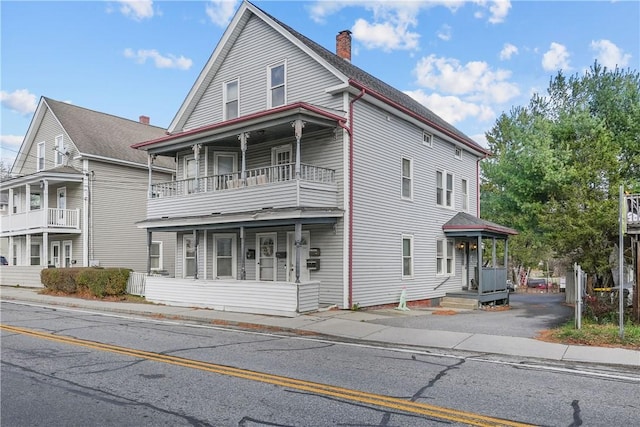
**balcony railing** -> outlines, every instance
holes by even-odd
[[[640,232],[640,194],[626,195],[626,217],[627,227],[628,231],[633,231]]]
[[[223,191],[295,180],[295,163],[271,166],[245,170],[244,180],[241,172],[217,175],[166,182],[152,185],[152,198],[159,198],[179,196],[196,193]],[[335,170],[305,164],[301,164],[300,177],[301,181],[329,184],[335,184]]]
[[[1,229],[2,233],[17,232],[32,229],[49,229],[80,230],[80,209],[67,209],[49,208],[47,209],[40,209],[3,216]]]

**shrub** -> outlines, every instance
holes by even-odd
[[[87,290],[93,295],[98,297],[124,295],[126,292],[126,287],[129,276],[131,270],[119,268],[100,268],[91,267],[87,268],[66,268],[46,269],[42,271],[41,276],[42,283],[49,289],[69,293],[75,293],[83,290]]]
[[[76,277],[83,268],[50,268],[41,270],[41,283],[49,290],[73,294],[79,291],[77,286]]]

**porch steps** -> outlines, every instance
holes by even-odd
[[[474,310],[478,309],[478,301],[475,299],[460,297],[445,296],[441,299],[440,306],[445,308],[449,308],[466,309]]]

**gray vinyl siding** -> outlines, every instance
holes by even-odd
[[[92,209],[89,215],[90,229],[94,232],[90,242],[93,246],[89,253],[89,258],[98,261],[101,267],[121,267],[130,268],[136,271],[146,271],[147,265],[147,237],[146,230],[138,228],[135,223],[144,220],[146,216],[146,211],[148,172],[144,169],[139,169],[107,163],[92,161],[89,165],[89,170],[93,178],[91,199]],[[173,237],[163,244],[168,251],[173,245]],[[160,174],[156,172],[155,177],[160,178]],[[171,179],[167,176],[165,180]]]
[[[45,169],[50,169],[55,167],[55,153],[53,149],[55,146],[55,138],[60,135],[63,135],[64,144],[69,151],[70,155],[66,158],[63,157],[63,163],[81,170],[81,165],[80,161],[72,159],[78,154],[78,151],[67,134],[55,118],[51,111],[47,108],[44,114],[43,120],[36,133],[31,146],[28,151],[22,169],[16,172],[22,175],[34,174],[37,170],[37,147],[39,143],[45,142]]]
[[[476,199],[476,158],[466,151],[460,160],[454,159],[453,144],[436,138],[431,148],[422,144],[422,129],[361,101],[355,104],[354,127],[354,155],[353,302],[365,306],[393,303],[398,301],[404,286],[407,291],[407,298],[411,300],[441,297],[447,290],[459,290],[461,286],[459,253],[456,253],[456,276],[449,278],[445,276],[436,276],[436,239],[445,237],[441,226],[452,217],[461,206],[459,197],[454,193],[455,209],[436,207],[436,170],[443,169],[454,174],[455,191],[459,191],[461,178],[466,178],[469,183],[470,212],[475,213]],[[402,234],[413,236],[414,252],[414,276],[409,279],[402,279]],[[413,168],[413,200],[406,200],[401,197],[402,176],[401,171],[403,158],[411,159]]]
[[[305,102],[338,110],[342,108],[342,99],[325,93],[324,89],[341,83],[337,78],[305,53],[261,20],[252,16],[237,39],[190,116],[187,120],[184,129],[192,129],[205,125],[222,121],[223,83],[235,79],[239,79],[239,89],[240,117],[267,109],[267,67],[286,60],[286,103]]]

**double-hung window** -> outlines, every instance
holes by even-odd
[[[152,271],[162,270],[163,268],[162,245],[162,241],[153,241],[149,249],[150,267]]]
[[[30,265],[35,266],[41,265],[40,264],[40,255],[41,247],[40,243],[31,243],[30,250]]]
[[[438,206],[453,207],[453,174],[442,171],[436,171],[436,202]]]
[[[42,200],[42,196],[40,192],[31,192],[30,195],[30,210],[37,210],[41,209]]]
[[[412,174],[412,163],[411,159],[403,158],[402,161],[402,198],[408,199],[412,199],[412,181],[413,183]]]
[[[41,142],[37,144],[37,158],[36,171],[40,171],[45,169],[45,142]]]
[[[286,65],[284,62],[279,64],[268,67],[268,107],[271,108],[287,104],[286,103]]]
[[[454,275],[455,262],[454,255],[454,243],[452,240],[444,239],[438,239],[436,242],[436,274],[450,276]]]
[[[63,163],[63,156],[65,152],[64,147],[64,140],[63,135],[60,135],[55,137],[55,164],[56,166],[64,164]]]
[[[183,277],[187,278],[191,278],[195,277],[196,271],[196,245],[194,236],[191,234],[183,236]]]
[[[403,265],[402,278],[409,278],[413,277],[413,236],[409,235],[402,235],[402,249]]]
[[[223,94],[224,98],[224,120],[228,120],[233,119],[239,117],[239,84],[237,79],[235,80],[224,83],[224,90]]]

